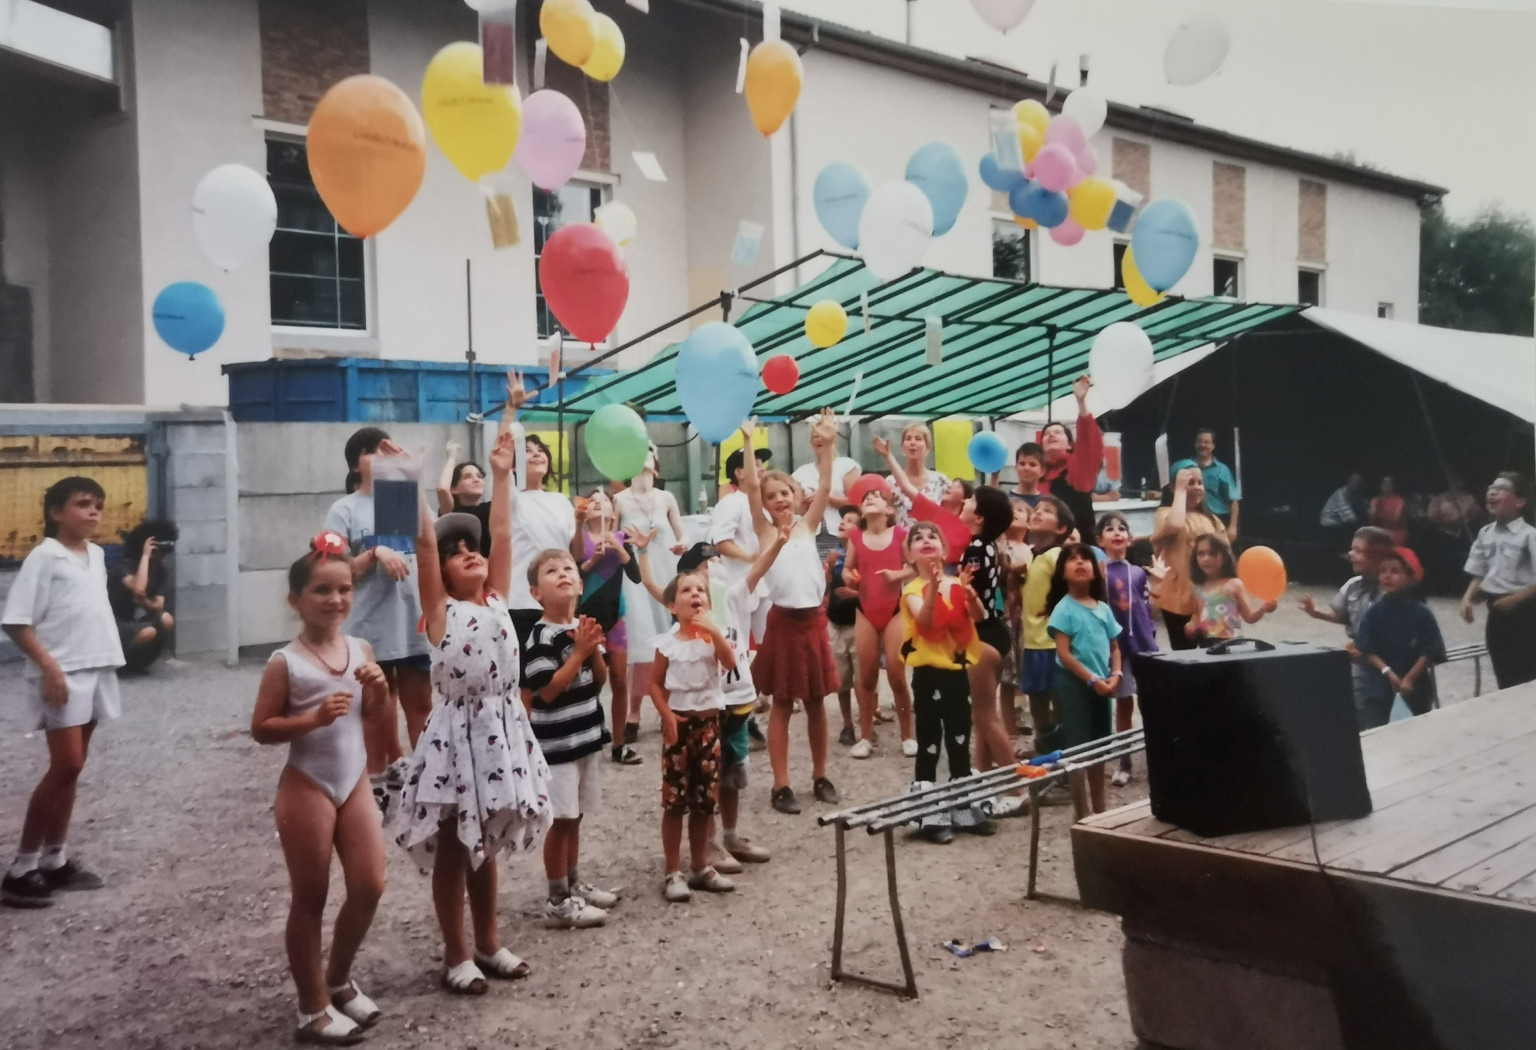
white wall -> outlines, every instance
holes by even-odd
[[[50,340],[48,203],[49,193],[48,157],[42,147],[44,131],[38,123],[19,113],[15,107],[0,107],[0,225],[3,229],[4,283],[29,289],[32,304],[33,396],[41,398],[46,387]],[[0,402],[13,400],[8,391],[0,390]]]
[[[1413,202],[1374,193],[1355,187],[1332,184],[1328,185],[1327,244],[1329,263],[1325,280],[1324,305],[1374,317],[1379,303],[1393,303],[1395,320],[1417,323],[1420,257],[1419,212]]]

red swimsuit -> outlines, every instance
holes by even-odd
[[[863,530],[850,531],[850,540],[856,551],[856,565],[859,575],[858,593],[861,610],[878,632],[882,632],[899,611],[902,584],[887,582],[880,574],[881,570],[901,570],[905,568],[904,542],[908,531],[899,526],[892,528],[890,542],[883,550],[872,549],[865,544]]]

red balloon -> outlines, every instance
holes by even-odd
[[[613,330],[625,307],[630,289],[627,264],[612,238],[595,224],[581,223],[562,226],[546,241],[539,262],[539,281],[547,304],[559,323],[581,342],[596,343],[606,339]]]
[[[798,364],[791,355],[781,354],[768,359],[763,366],[761,375],[765,386],[773,393],[781,395],[790,393],[797,385],[800,375]]]
[[[890,495],[891,491],[889,479],[877,474],[863,474],[847,494],[847,504],[855,506],[860,506],[868,492],[878,490]]]

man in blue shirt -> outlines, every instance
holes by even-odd
[[[1215,457],[1215,432],[1208,427],[1197,431],[1195,442],[1195,458],[1181,460],[1170,467],[1170,476],[1177,477],[1181,469],[1189,467],[1199,467],[1205,484],[1205,507],[1224,522],[1229,542],[1235,542],[1238,534],[1239,509],[1241,490],[1230,468]]]

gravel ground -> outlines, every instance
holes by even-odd
[[[438,991],[441,954],[427,881],[399,850],[390,849],[387,892],[356,969],[360,982],[388,1013],[367,1042],[377,1047],[553,1047],[570,1045],[574,1031],[586,1048],[755,1046],[920,1049],[960,1045],[1128,1050],[1136,1045],[1125,1013],[1118,921],[1077,905],[1067,833],[1071,807],[1045,809],[1040,901],[1024,901],[1028,820],[1007,821],[994,839],[960,838],[947,848],[902,841],[897,852],[905,920],[922,998],[913,1002],[828,980],[834,882],[832,831],[816,827],[803,735],[797,719],[792,769],[808,811],[792,818],[769,810],[766,755],[754,755],[743,826],[775,853],[772,863],[738,877],[738,893],[673,906],[662,902],[657,802],[659,739],[648,707],[639,768],[605,767],[605,804],[587,819],[582,870],[600,884],[622,887],[625,898],[603,929],[573,932],[542,929],[543,869],[535,856],[503,865],[501,900],[504,939],[535,968],[532,977],[473,1000]],[[108,880],[107,888],[36,912],[0,910],[0,1047],[225,1048],[287,1044],[294,1003],[281,943],[288,889],[270,810],[283,750],[255,746],[246,731],[261,664],[253,660],[233,669],[202,663],[177,664],[124,683],[124,718],[101,730],[82,781],[71,846]],[[899,976],[877,840],[851,838],[852,872],[846,965],[893,979]],[[27,733],[14,664],[0,672],[0,802],[6,860],[45,755],[40,735]],[[830,773],[849,803],[895,794],[911,776],[890,727],[877,758],[855,763],[836,749]],[[1338,629],[1308,620],[1289,602],[1253,633],[1271,639],[1338,640]],[[942,948],[944,940],[988,935],[1007,943],[1008,952],[958,960]],[[1453,602],[1433,603],[1449,645],[1481,636],[1456,617]],[[1443,701],[1471,695],[1471,669],[1463,663],[1441,675]],[[1139,765],[1137,780],[1111,796],[1115,806],[1144,794]],[[332,912],[341,894],[340,869],[333,869]]]

